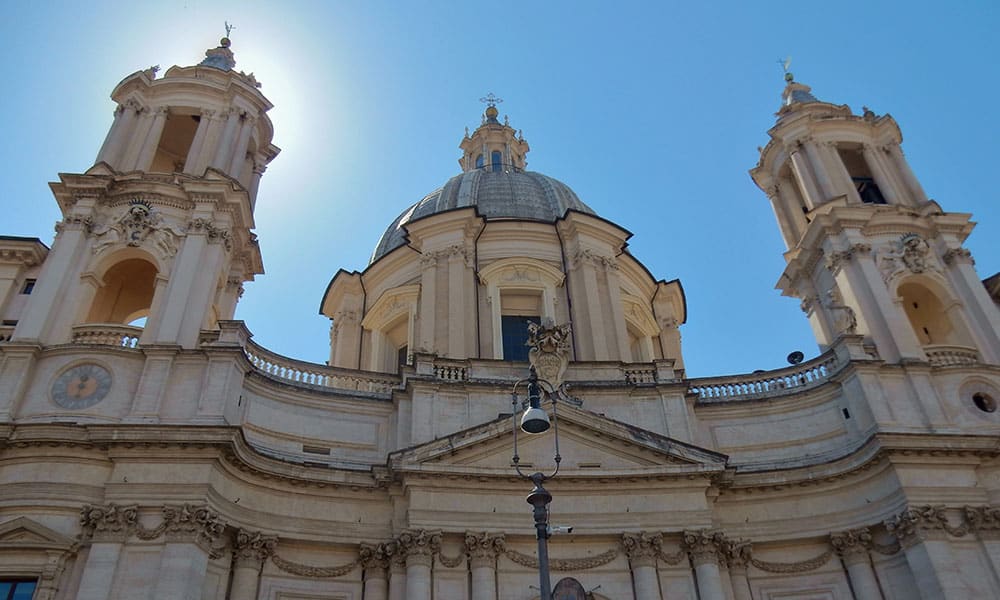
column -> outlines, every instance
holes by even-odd
[[[387,577],[387,571],[392,557],[390,545],[384,544],[375,545],[362,543],[359,552],[360,559],[363,570],[364,584],[362,600],[388,600],[389,594],[389,589]]]
[[[918,205],[922,204],[928,200],[927,196],[922,187],[922,186],[910,167],[899,145],[895,143],[889,146],[889,152],[894,162],[897,169],[901,172],[906,185],[910,192],[913,201],[912,205]]]
[[[112,150],[116,145],[122,134],[124,123],[127,120],[126,113],[131,112],[134,116],[134,111],[125,105],[118,105],[115,110],[113,122],[95,160],[95,163],[103,162],[110,163],[109,156]]]
[[[886,172],[884,165],[880,160],[874,147],[870,144],[863,144],[862,151],[865,160],[881,192],[888,203],[898,205],[903,204],[900,199],[893,181],[890,174]]]
[[[804,140],[802,145],[807,155],[820,190],[824,195],[826,201],[840,195],[832,180],[828,171],[828,166],[815,142],[811,140]]]
[[[801,190],[803,191],[806,207],[811,210],[826,200],[822,195],[811,172],[810,173],[808,162],[802,155],[801,146],[790,145],[786,149],[793,166],[792,170],[795,176]]]
[[[436,295],[437,255],[430,253],[421,257],[420,262],[421,274],[419,335],[417,339],[417,348],[409,351],[418,350],[428,352],[434,352],[438,349],[435,340],[435,333],[436,321],[435,316],[437,299]],[[499,355],[493,357],[499,358]]]
[[[856,600],[884,600],[870,559],[869,550],[872,543],[872,538],[867,527],[831,534],[831,544],[839,555],[846,569]]]
[[[823,142],[820,147],[820,151],[825,154],[828,160],[828,164],[832,166],[832,170],[831,175],[840,181],[842,186],[846,191],[846,195],[850,204],[861,204],[862,202],[854,183],[838,151],[836,142]]]
[[[199,168],[203,163],[201,156],[209,130],[216,119],[216,111],[209,109],[202,109],[200,113],[201,117],[193,140],[186,159],[183,171],[188,174],[197,175],[203,172],[203,167]]]
[[[111,588],[124,543],[137,524],[137,510],[135,506],[122,506],[114,504],[97,506],[85,505],[81,512],[82,537],[91,541],[81,580],[74,596],[75,600],[109,600],[111,593]]]
[[[140,152],[137,157],[134,169],[138,170],[147,171],[150,169],[158,146],[168,114],[168,107],[161,106],[154,110],[152,121]]]
[[[431,573],[434,557],[440,547],[440,532],[431,532],[424,530],[406,530],[396,538],[396,542],[406,558],[405,600],[431,600]]]
[[[401,556],[393,556],[390,562],[389,587],[389,600],[406,600],[406,576],[405,557]]]
[[[661,551],[662,535],[642,533],[625,533],[622,537],[622,543],[629,561],[635,593],[635,600],[661,600],[661,597],[656,566],[656,556]]]
[[[75,311],[62,310],[66,298],[73,295],[73,289],[78,283],[82,262],[90,258],[91,254],[87,247],[91,221],[90,215],[67,215],[56,227],[58,235],[43,265],[34,290],[15,330],[14,340],[36,340],[45,343],[64,343],[69,341],[68,328],[75,316]],[[56,325],[57,321],[68,323],[63,332]],[[53,340],[53,335],[61,337]]]
[[[254,163],[252,176],[249,189],[249,195],[251,206],[251,211],[255,210],[255,206],[260,183],[262,176],[266,170],[266,166],[255,160]]]
[[[238,179],[243,167],[247,151],[250,138],[256,122],[256,118],[247,113],[244,116],[242,125],[227,173],[234,179]]]
[[[239,599],[256,600],[258,592],[260,575],[264,561],[273,553],[277,543],[277,536],[265,536],[261,532],[238,529],[235,535],[233,553],[233,569],[232,580],[228,598]]]
[[[471,600],[496,600],[497,596],[496,575],[496,562],[498,555],[502,554],[506,548],[504,535],[495,533],[471,533],[466,533],[465,542],[465,548],[470,558],[471,576]]]
[[[946,522],[943,508],[926,506],[909,508],[885,522],[886,529],[899,540],[922,600],[957,600],[965,596],[946,594],[942,579],[943,574],[956,571],[948,558],[950,551],[949,545],[945,538],[944,526]]]
[[[779,185],[770,185],[764,190],[771,203],[772,209],[775,216],[777,225],[785,243],[787,248],[792,248],[797,244],[798,238],[794,226],[795,225],[794,218],[789,213],[789,208],[779,194]]]
[[[747,573],[747,566],[750,562],[752,546],[749,541],[741,539],[731,540],[726,539],[723,545],[723,555],[729,572],[730,582],[734,600],[753,600]]]
[[[699,596],[699,600],[727,600],[724,592],[719,565],[720,561],[720,546],[724,539],[723,533],[711,530],[705,529],[701,530],[684,532],[684,544],[694,568]]]
[[[466,289],[465,283],[467,265],[466,250],[464,246],[459,245],[448,248],[447,266],[448,270],[448,313],[450,317],[448,325],[448,346],[445,356],[459,358],[475,354],[466,352],[466,329],[467,315],[474,314],[465,307]]]
[[[239,109],[234,108],[229,111],[224,130],[221,138],[218,143],[214,157],[211,162],[210,166],[221,171],[225,171],[232,154],[231,153],[233,141],[242,113]]]
[[[210,552],[223,546],[220,539],[225,527],[218,515],[204,506],[181,505],[163,507],[166,544],[161,553],[158,577],[152,597],[158,600],[193,600],[201,598]]]

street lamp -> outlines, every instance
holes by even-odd
[[[528,378],[520,380],[514,384],[512,391],[512,408],[513,450],[512,463],[518,475],[531,481],[534,487],[525,500],[532,505],[538,545],[538,557],[540,596],[542,600],[551,600],[551,591],[547,545],[547,541],[551,534],[548,518],[548,506],[553,496],[542,486],[545,481],[552,478],[558,473],[562,457],[559,452],[558,437],[558,422],[556,412],[557,400],[560,390],[554,388],[548,381],[539,379],[533,365]],[[554,457],[555,467],[549,475],[537,471],[528,475],[522,471],[517,447],[518,429],[530,434],[542,434],[552,427],[554,438]],[[552,403],[552,417],[550,422],[548,413],[541,406],[543,393]],[[518,387],[526,383],[527,393],[527,407],[519,401]],[[518,411],[524,409],[519,422]]]

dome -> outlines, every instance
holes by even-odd
[[[408,223],[438,213],[463,207],[475,207],[478,213],[487,219],[517,219],[552,222],[564,216],[569,209],[594,215],[594,211],[580,200],[568,186],[558,180],[536,172],[522,171],[511,167],[500,171],[480,169],[470,170],[451,178],[444,185],[405,210],[385,231],[374,250],[369,264],[375,262],[390,252],[406,244],[404,226]]]

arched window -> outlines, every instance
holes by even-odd
[[[502,169],[502,153],[499,151],[493,151],[491,155],[491,167],[493,172],[500,172]]]
[[[476,168],[483,168],[484,164],[484,158],[482,154],[479,154],[476,159],[475,164]]]
[[[916,282],[908,282],[900,285],[897,292],[902,300],[903,307],[918,339],[922,345],[955,344],[963,343],[939,298],[928,288]]]

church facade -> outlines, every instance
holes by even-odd
[[[526,407],[529,366],[542,377],[542,409],[555,427],[536,435],[517,433],[517,465],[522,473],[559,471],[547,481],[551,525],[572,527],[572,534],[545,536],[555,597],[618,600],[926,600],[1000,597],[1000,294],[996,276],[982,282],[963,243],[974,227],[968,214],[950,212],[926,195],[900,149],[902,134],[893,118],[820,101],[789,75],[775,125],[751,175],[770,201],[788,249],[778,288],[799,300],[821,347],[820,355],[780,370],[714,378],[686,378],[679,330],[687,316],[681,282],[659,279],[625,249],[629,231],[595,213],[565,183],[527,169],[528,141],[489,105],[478,128],[461,139],[460,173],[405,211],[386,229],[364,271],[337,271],[319,307],[332,320],[329,361],[321,366],[281,356],[255,343],[245,323],[232,319],[245,282],[264,272],[253,226],[257,189],[267,164],[277,156],[268,103],[253,76],[237,71],[227,38],[198,65],[130,74],[111,93],[119,108],[93,167],[83,174],[63,174],[50,186],[63,215],[51,248],[36,238],[0,238],[0,599],[529,600],[539,597],[537,540],[526,495],[533,485],[512,467],[517,422]]]

